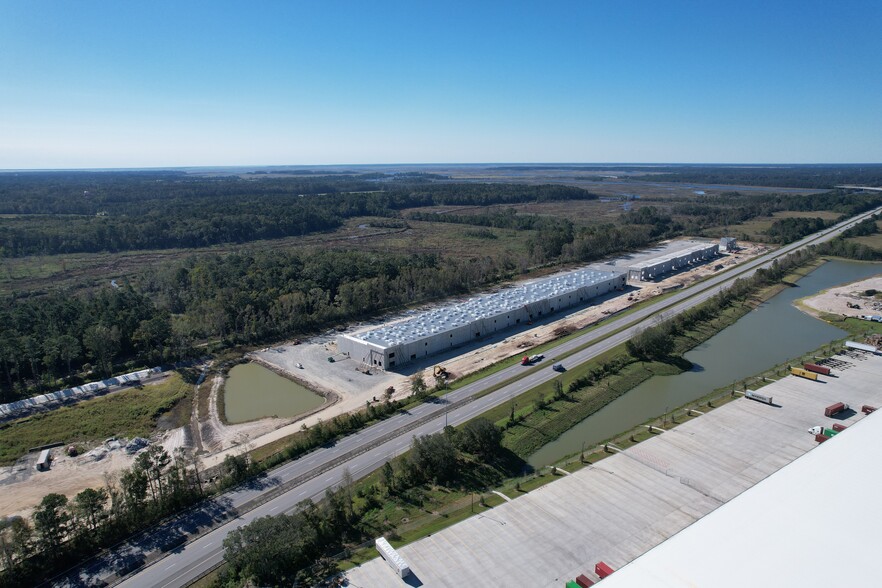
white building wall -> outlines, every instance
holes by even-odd
[[[643,264],[632,266],[629,270],[629,279],[638,279],[642,281],[650,281],[694,263],[712,258],[719,254],[719,245],[715,243],[697,247],[667,256],[651,259]]]
[[[526,304],[523,308],[503,311],[496,315],[477,319],[469,324],[442,331],[411,341],[386,347],[361,339],[356,335],[340,335],[337,339],[338,350],[354,360],[385,369],[392,369],[413,361],[418,361],[428,357],[484,338],[494,333],[539,319],[573,306],[584,304],[592,299],[624,286],[626,282],[626,274],[619,274],[607,280],[547,299]]]

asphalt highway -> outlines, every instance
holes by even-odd
[[[438,401],[425,403],[340,440],[331,446],[319,449],[273,470],[251,485],[231,491],[180,517],[158,527],[141,537],[116,548],[87,566],[57,580],[56,585],[90,585],[116,583],[119,577],[129,574],[119,585],[129,587],[184,587],[223,560],[223,540],[232,531],[258,518],[293,511],[302,500],[317,500],[340,482],[346,468],[355,480],[363,477],[409,449],[413,437],[438,432],[447,424],[459,425],[559,375],[550,366],[560,361],[569,369],[624,342],[662,316],[667,318],[699,304],[730,285],[735,279],[750,276],[756,269],[770,265],[774,260],[807,245],[831,239],[860,220],[879,212],[881,208],[863,214],[729,270],[619,318],[607,319],[605,324],[549,350],[539,367],[512,366],[451,392]],[[213,520],[224,520],[230,512],[242,514],[189,542],[185,538]],[[480,394],[505,382],[509,383],[490,393],[475,399]],[[152,563],[140,569],[148,556]],[[168,553],[157,560],[156,553]],[[555,359],[572,352],[566,359]]]

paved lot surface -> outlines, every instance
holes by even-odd
[[[399,550],[415,574],[405,583],[414,586],[529,586],[534,587],[559,586],[583,572],[594,580],[593,563],[602,560],[617,569],[817,446],[807,429],[815,425],[849,424],[865,417],[859,410],[863,404],[882,405],[882,357],[842,357],[852,365],[816,382],[790,376],[763,388],[761,393],[773,397],[776,407],[741,398],[627,450],[548,485]],[[405,585],[379,557],[349,572],[350,586],[368,588]],[[824,408],[840,400],[857,409],[837,419],[823,417]]]

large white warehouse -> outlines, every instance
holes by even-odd
[[[400,322],[351,334],[340,335],[337,339],[338,350],[354,360],[385,369],[390,369],[481,338],[518,324],[525,324],[538,318],[590,300],[625,285],[626,277],[624,273],[582,269],[531,282],[524,285],[437,308]]]
[[[630,267],[628,274],[629,279],[635,281],[647,281],[655,279],[663,275],[697,262],[713,258],[719,254],[719,244],[695,241],[693,245],[661,256],[650,259]]]

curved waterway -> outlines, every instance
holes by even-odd
[[[882,272],[882,264],[857,263],[844,261],[832,261],[826,263],[799,281],[795,287],[787,288],[704,343],[685,354],[685,358],[694,364],[693,370],[673,376],[654,376],[606,406],[533,454],[528,461],[533,467],[544,466],[580,451],[583,443],[587,446],[593,445],[703,396],[716,389],[765,370],[845,336],[845,332],[798,310],[792,302],[838,285],[867,278]]]
[[[225,419],[230,423],[240,423],[270,416],[291,417],[304,413],[317,407],[324,403],[324,398],[301,385],[289,380],[258,364],[248,363],[234,366],[230,371],[224,388]]]

